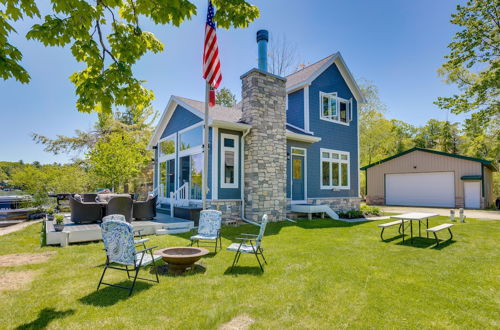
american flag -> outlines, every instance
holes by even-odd
[[[205,29],[204,51],[203,58],[203,77],[215,90],[219,85],[222,79],[219,56],[217,41],[216,30],[216,26],[213,20],[214,12],[214,8],[211,1],[209,1],[208,9],[207,18]]]

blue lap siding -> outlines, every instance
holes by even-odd
[[[288,95],[288,109],[286,114],[287,122],[297,127],[304,128],[304,90],[302,89],[289,94]]]
[[[317,136],[322,138],[322,140],[309,146],[307,153],[308,185],[308,198],[343,197],[358,197],[358,152],[357,103],[335,64],[332,64],[310,84],[309,90],[310,130]],[[320,148],[324,148],[342,151],[346,151],[350,153],[350,189],[337,191],[327,190],[321,189],[320,165]],[[351,122],[347,125],[326,121],[320,119],[320,92],[327,92],[325,93],[337,92],[339,97],[343,98],[348,100],[352,98],[353,102],[353,117]]]
[[[202,121],[202,119],[190,111],[179,105],[178,104],[172,115],[166,127],[161,136],[163,138],[168,136],[190,126]]]

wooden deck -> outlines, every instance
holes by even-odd
[[[68,244],[74,243],[94,241],[98,241],[102,239],[100,225],[98,224],[75,224],[70,221],[69,215],[65,215],[65,226],[63,232],[57,232],[54,230],[53,221],[45,221],[45,229],[46,245],[59,245],[64,246]],[[156,219],[149,221],[133,221],[132,226],[136,229],[141,229],[143,235],[155,235],[157,230],[164,229],[163,233],[171,234],[187,232],[193,228],[194,224],[192,221],[178,218],[174,218],[164,214],[158,213]]]

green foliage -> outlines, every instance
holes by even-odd
[[[439,97],[435,103],[442,108],[458,114],[459,113],[475,112],[476,120],[482,122],[484,126],[488,125],[492,119],[500,115],[500,96],[499,92],[500,70],[500,7],[498,1],[484,0],[469,0],[465,6],[457,5],[457,12],[452,15],[451,23],[461,28],[455,35],[452,42],[448,46],[450,52],[445,58],[447,60],[437,72],[451,84],[456,84],[463,93],[449,97]]]
[[[217,104],[228,107],[233,107],[236,103],[237,102],[236,95],[231,92],[228,88],[224,87],[216,91],[216,104]]]
[[[108,113],[116,106],[133,107],[148,107],[154,98],[153,92],[144,87],[144,81],[134,75],[133,67],[146,53],[158,53],[164,51],[164,45],[150,32],[142,31],[139,20],[149,20],[156,24],[177,26],[197,14],[197,7],[189,0],[162,1],[140,0],[98,0],[94,1],[76,0],[51,0],[51,10],[41,23],[33,25],[26,37],[40,42],[46,46],[68,47],[76,60],[85,66],[82,70],[71,75],[70,79],[74,85],[77,98],[76,106],[79,111],[86,112],[94,111]],[[4,79],[15,78],[24,83],[29,82],[29,74],[20,64],[22,57],[21,52],[7,41],[11,32],[15,32],[12,23],[26,17],[41,17],[35,1],[21,0],[0,0],[0,4],[5,8],[0,10],[0,76]],[[214,19],[220,28],[245,27],[259,16],[258,8],[243,0],[213,0],[214,4],[217,8]]]
[[[57,224],[63,224],[64,222],[64,216],[62,215],[55,215],[54,219]]]
[[[98,141],[94,147],[87,153],[88,161],[91,169],[91,173],[95,176],[96,181],[100,186],[112,188],[115,191],[119,190],[122,185],[131,179],[139,175],[141,171],[151,160],[150,152],[146,152],[145,144],[136,140],[133,135],[127,132],[117,133],[112,133]]]
[[[85,168],[79,165],[72,164],[66,165],[55,165],[44,165],[37,167],[30,165],[26,165],[25,167],[16,169],[11,175],[11,184],[20,187],[26,192],[32,195],[34,206],[39,207],[46,205],[49,201],[48,193],[72,193],[86,191],[91,186]]]
[[[380,209],[380,208],[363,204],[360,207],[361,212],[365,215],[372,216],[380,216],[382,213]]]
[[[338,213],[339,217],[345,219],[354,219],[361,218],[364,216],[362,211],[358,210],[348,210],[350,211],[340,212]]]

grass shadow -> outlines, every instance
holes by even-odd
[[[396,244],[396,245],[400,245],[418,248],[428,248],[434,246],[436,243],[435,239],[430,237],[429,238],[423,237],[413,237],[413,243],[411,240],[408,236],[405,235],[405,242],[401,241],[397,243]]]
[[[74,314],[75,310],[71,309],[63,311],[57,311],[52,308],[45,308],[40,311],[37,318],[31,322],[23,324],[15,328],[16,330],[39,329],[45,329],[53,320],[63,318]]]
[[[432,249],[439,250],[443,249],[455,243],[456,243],[456,241],[452,239],[449,239],[445,241],[440,241],[440,244],[436,246],[433,246]]]
[[[259,266],[234,266],[233,270],[231,272],[231,267],[228,267],[224,273],[222,274],[227,275],[231,275],[235,276],[240,275],[247,275],[262,276],[264,273],[260,268]]]
[[[382,242],[387,243],[389,243],[396,240],[401,239],[402,239],[403,235],[401,234],[399,234],[393,237],[387,238],[385,238],[383,239]]]
[[[199,264],[195,264],[191,269],[189,269],[182,273],[170,273],[168,270],[168,266],[169,265],[165,264],[163,265],[157,266],[159,276],[173,277],[177,277],[192,276],[200,274],[204,274],[206,272],[206,268],[203,266]],[[154,270],[150,270],[150,274],[154,274]]]
[[[129,298],[129,291],[127,290],[109,286],[101,286],[102,288],[97,291],[94,291],[86,296],[79,299],[80,302],[86,305],[90,305],[100,307],[106,307],[111,306],[121,301]],[[132,296],[140,292],[148,289],[153,286],[153,284],[137,280],[135,287],[133,291]],[[133,284],[131,280],[127,280],[117,283],[111,283],[114,284],[129,287]]]

